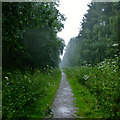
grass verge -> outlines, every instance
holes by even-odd
[[[102,118],[100,117],[105,115],[101,112],[100,111],[97,106],[97,100],[95,96],[90,93],[89,89],[87,89],[84,85],[80,84],[74,75],[75,73],[74,74],[75,70],[72,68],[73,69],[67,68],[69,69],[64,69],[64,73],[65,72],[67,76],[67,80],[68,80],[73,90],[74,96],[76,98],[75,103],[76,103],[76,107],[79,108],[76,114],[78,116],[85,118]]]
[[[17,71],[10,73],[12,72],[8,72],[5,74],[3,74],[3,83],[2,81],[3,87],[3,92],[2,90],[3,96],[2,101],[3,107],[2,112],[3,110],[3,118],[10,119],[32,118],[43,118],[50,114],[52,114],[51,111],[50,105],[51,105],[55,96],[57,89],[58,89],[61,77],[61,73],[60,69],[57,69],[57,68],[53,70],[48,70],[48,71],[43,73],[38,70],[32,75],[28,72],[22,73],[24,72]]]
[[[93,67],[83,66],[85,67],[71,68],[65,68],[64,71],[66,73],[68,81],[69,81],[72,87],[74,95],[76,99],[76,105],[79,109],[77,113],[78,116],[81,116],[87,118],[119,118],[120,116],[120,102],[119,104],[120,96],[119,94],[120,88],[119,84],[120,80],[118,68],[117,66],[109,62],[104,61],[99,65]]]

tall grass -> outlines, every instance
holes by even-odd
[[[68,68],[64,69],[64,71],[67,75],[67,77],[71,84],[73,88],[73,91],[75,95],[76,99],[76,103],[79,108],[82,111],[78,111],[79,116],[80,115],[82,115],[85,117],[89,117],[112,118],[120,118],[120,76],[119,76],[120,74],[118,66],[116,61],[114,60],[106,60],[93,67],[89,67],[87,66],[76,68]],[[81,108],[83,105],[83,109]],[[87,109],[89,110],[84,110]],[[83,98],[83,102],[82,100]],[[85,107],[86,105],[86,109]]]
[[[28,118],[42,118],[46,116],[51,113],[51,109],[50,106],[56,93],[57,89],[58,89],[61,76],[61,74],[60,69],[57,69],[57,68],[53,70],[48,70],[48,71],[43,73],[38,70],[32,75],[31,76],[30,72],[21,73],[20,71],[8,72],[5,75],[3,72],[3,88],[2,92],[3,96],[3,103],[2,101],[3,107],[2,109],[3,113],[3,118],[9,119]]]

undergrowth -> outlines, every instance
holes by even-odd
[[[74,94],[76,98],[76,105],[79,109],[77,113],[77,115],[82,116],[86,118],[120,118],[120,101],[119,103],[120,97],[120,79],[119,74],[120,74],[118,66],[116,61],[114,60],[104,60],[104,61],[95,66],[91,67],[87,65],[87,66],[71,68],[64,68],[64,72],[65,72],[70,83],[73,89]]]
[[[24,73],[19,71],[7,72],[4,74],[3,72],[3,80],[2,85],[3,83],[2,92],[3,97],[2,100],[3,101],[2,103],[3,107],[2,108],[3,113],[2,114],[3,118],[9,119],[30,118],[43,118],[51,113],[52,115],[50,106],[52,103],[57,90],[58,89],[61,76],[61,74],[60,69],[57,69],[57,68],[53,70],[47,70],[47,72],[44,72],[44,73],[39,70],[36,70],[36,71],[32,76],[30,72],[26,72]]]

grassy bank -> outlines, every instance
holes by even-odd
[[[3,118],[7,118],[8,119],[13,118],[11,119],[20,118],[42,118],[50,114],[51,114],[51,110],[50,106],[52,103],[59,85],[61,77],[61,73],[60,69],[55,69],[53,70],[48,70],[48,71],[43,73],[38,70],[32,75],[31,76],[30,72],[21,73],[20,71],[10,72],[5,73],[7,74],[3,74],[3,97]]]
[[[64,71],[66,73],[68,81],[69,81],[72,87],[74,94],[76,98],[76,105],[79,109],[77,113],[77,115],[87,118],[119,118],[120,116],[120,104],[119,99],[120,101],[120,96],[119,91],[120,93],[120,88],[119,84],[120,80],[119,74],[118,67],[115,62],[111,61],[112,62],[105,60],[107,61],[105,61],[101,63],[96,66],[92,67],[84,66],[86,67],[74,68],[65,68]]]

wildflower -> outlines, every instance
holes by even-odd
[[[114,47],[118,46],[118,44],[114,43],[116,44],[111,45]]]
[[[88,75],[84,75],[83,79],[87,80],[89,77]]]
[[[5,79],[8,80],[8,77],[6,75]]]
[[[116,61],[112,61],[113,65],[115,62]]]

